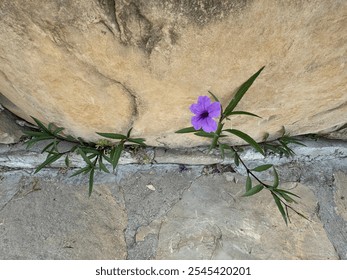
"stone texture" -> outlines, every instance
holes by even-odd
[[[337,209],[337,214],[340,215],[347,223],[347,176],[346,172],[341,172],[341,171],[334,174],[335,184],[336,189],[335,192],[335,201]]]
[[[0,143],[3,144],[11,144],[19,142],[20,139],[23,134],[23,130],[16,122],[16,118],[10,112],[5,109],[0,105]]]
[[[189,190],[185,192],[182,198],[169,213],[160,228],[157,255],[157,259],[337,259],[338,257],[323,228],[317,217],[317,202],[312,192],[305,185],[288,183],[283,185],[284,188],[290,188],[302,198],[297,209],[309,216],[311,223],[295,215],[291,215],[292,223],[287,228],[270,196],[266,191],[261,193],[256,197],[246,198],[239,198],[244,191],[244,185],[232,183],[226,183],[225,177],[220,175],[206,177],[202,177],[194,182]]]
[[[245,80],[262,66],[267,66],[250,91],[239,105],[239,109],[250,111],[264,117],[258,120],[247,117],[232,118],[232,125],[246,131],[260,141],[266,131],[273,138],[278,137],[283,125],[291,135],[310,133],[328,133],[346,125],[347,112],[346,85],[346,23],[347,1],[261,1],[257,0],[215,1],[200,0],[192,1],[153,0],[149,1],[107,0],[77,1],[33,1],[3,0],[0,4],[0,91],[3,95],[0,99],[5,106],[26,120],[32,115],[46,122],[54,122],[58,125],[66,127],[69,133],[92,140],[97,138],[95,131],[125,133],[130,127],[134,127],[134,135],[145,137],[150,145],[175,147],[200,145],[204,143],[201,138],[173,134],[175,130],[190,125],[189,105],[209,90],[218,95],[224,104],[231,98],[234,90]]]
[[[112,197],[109,187],[104,185],[99,185],[93,196],[89,199],[86,191],[88,187],[84,184],[78,185],[69,183],[60,175],[55,172],[46,174],[42,177],[30,177],[20,172],[5,173],[0,184],[1,195],[0,214],[0,259],[125,259],[127,255],[123,230],[127,227],[127,216],[123,206]],[[19,179],[14,182],[14,178]],[[7,198],[5,202],[3,196]]]

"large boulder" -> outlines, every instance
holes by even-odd
[[[13,112],[27,120],[34,116],[45,122],[53,122],[66,128],[68,133],[91,140],[97,140],[96,131],[126,133],[130,127],[134,127],[134,135],[145,137],[150,145],[164,145],[172,147],[202,145],[202,139],[191,136],[176,135],[173,131],[190,125],[191,114],[188,108],[201,95],[206,95],[209,90],[218,95],[224,104],[230,100],[235,89],[251,75],[264,65],[265,69],[239,105],[239,110],[246,110],[261,115],[262,119],[234,117],[228,125],[244,130],[260,141],[266,132],[273,138],[280,136],[283,126],[292,135],[311,133],[326,133],[337,130],[346,124],[347,112],[346,79],[347,2],[331,0],[323,1],[250,1],[245,0],[215,1],[204,0],[184,1],[165,0],[137,1],[126,0],[56,1],[52,0],[36,1],[2,0],[0,4],[0,91],[3,95],[0,102],[7,103]]]

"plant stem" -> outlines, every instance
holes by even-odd
[[[216,135],[214,137],[210,147],[210,150],[216,147],[218,142],[218,140],[222,131],[224,125],[221,121],[221,119],[218,123],[218,126],[216,132],[215,131]]]

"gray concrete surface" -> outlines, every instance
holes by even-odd
[[[126,152],[115,174],[96,173],[93,195],[88,199],[88,178],[81,176],[68,178],[81,163],[77,158],[73,159],[73,169],[64,169],[62,161],[33,175],[34,168],[42,159],[37,148],[28,152],[20,145],[0,146],[0,259],[347,259],[346,181],[347,175],[347,142],[321,140],[306,142],[307,147],[294,147],[297,154],[294,158],[269,157],[264,160],[247,148],[242,156],[250,166],[267,162],[276,164],[280,173],[282,187],[291,189],[302,197],[296,207],[312,220],[307,221],[291,213],[292,223],[286,227],[268,192],[264,191],[257,196],[249,198],[241,198],[245,179],[243,170],[232,165],[230,158],[223,161],[216,154],[208,155],[205,148],[184,150],[146,149],[134,154]],[[263,174],[263,179],[271,179],[271,173]]]

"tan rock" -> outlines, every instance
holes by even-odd
[[[216,176],[202,177],[194,182],[189,190],[185,192],[182,198],[168,214],[160,229],[157,253],[156,259],[337,259],[338,257],[321,223],[317,217],[317,200],[308,187],[300,184],[284,183],[281,187],[289,189],[301,197],[300,203],[292,206],[308,217],[311,221],[306,220],[293,213],[290,215],[292,223],[286,226],[269,192],[265,190],[253,197],[244,198],[239,196],[244,193],[244,184],[228,182],[224,175],[214,175]]]
[[[259,141],[267,131],[274,139],[284,125],[292,135],[333,131],[346,124],[347,110],[346,82],[347,76],[345,56],[347,48],[346,21],[347,1],[217,1],[213,4],[209,1],[124,1],[87,1],[59,2],[51,0],[44,3],[33,1],[3,0],[0,5],[0,90],[16,108],[15,113],[28,120],[30,115],[66,127],[68,132],[91,140],[96,140],[95,131],[126,133],[133,126],[135,135],[147,138],[149,145],[192,146],[204,143],[200,138],[173,134],[176,130],[190,125],[189,105],[209,90],[218,95],[225,105],[231,97],[234,90],[261,66],[266,65],[265,70],[239,105],[238,109],[250,111],[264,117],[260,119],[245,117],[232,118],[232,125],[249,133]]]

